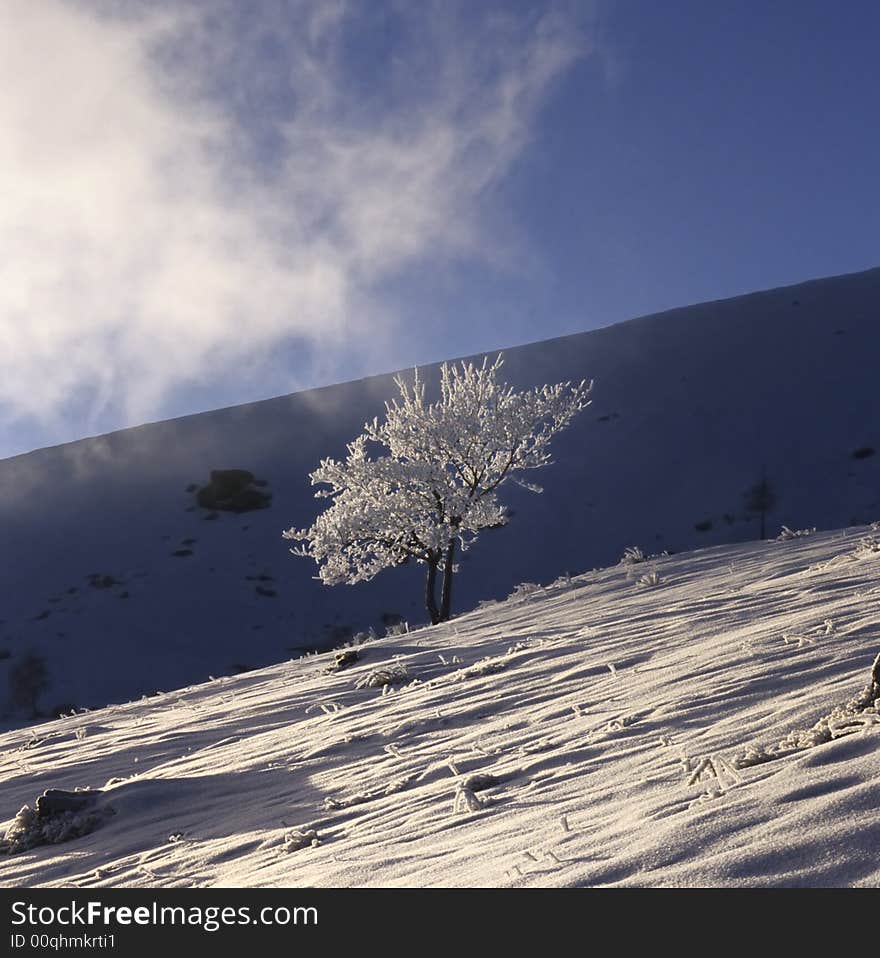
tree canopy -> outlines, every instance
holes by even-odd
[[[313,560],[319,565],[319,578],[327,585],[367,581],[383,570],[412,560],[427,565],[425,604],[433,623],[449,618],[456,549],[468,550],[483,529],[502,526],[509,520],[497,493],[506,482],[514,481],[537,493],[540,488],[526,481],[524,474],[551,463],[549,443],[590,401],[591,383],[564,383],[520,391],[498,380],[504,358],[500,354],[494,362],[442,364],[439,401],[429,402],[418,369],[411,384],[399,375],[395,380],[399,395],[386,404],[384,418],[365,423],[364,433],[348,444],[345,460],[324,459],[310,476],[312,484],[324,486],[315,496],[334,500],[309,528],[286,530],[284,537],[304,544],[290,551]],[[438,569],[444,574],[439,607],[435,595]],[[369,455],[374,446],[380,454]]]

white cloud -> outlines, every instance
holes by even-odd
[[[498,10],[474,18],[445,4],[387,8],[397,41],[358,60],[350,51],[374,5],[316,2],[121,4],[7,0],[0,7],[0,423],[30,419],[51,430],[79,416],[81,433],[103,422],[137,421],[158,415],[174,390],[250,364],[258,375],[262,355],[295,336],[312,345],[329,376],[337,344],[380,339],[384,320],[378,284],[427,256],[487,255],[500,244],[485,231],[479,197],[503,176],[525,145],[536,111],[551,82],[582,52],[568,20],[553,11],[530,22]]]

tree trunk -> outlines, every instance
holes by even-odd
[[[876,698],[880,698],[880,654],[878,654],[874,661],[871,673],[872,693]]]
[[[442,587],[440,613],[440,621],[445,622],[450,618],[451,608],[451,601],[452,583],[454,572],[455,545],[456,541],[453,537],[449,542],[446,552]]]
[[[427,573],[425,587],[425,604],[432,625],[438,624],[441,620],[436,601],[436,584],[438,561],[436,557],[432,557],[427,560]]]
[[[766,537],[766,512],[762,509],[760,513],[760,539],[763,541]]]

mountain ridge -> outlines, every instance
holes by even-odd
[[[487,355],[505,354],[517,350],[574,339],[596,332],[649,320],[658,320],[671,315],[724,303],[740,302],[772,292],[782,292],[829,282],[880,273],[879,266],[844,273],[798,281],[780,286],[763,288],[727,297],[700,301],[597,326],[590,329],[508,346],[500,346],[484,351],[465,354],[417,365],[421,369],[434,369],[442,364],[472,361]],[[0,459],[0,462],[18,458],[42,451],[105,438],[115,434],[217,413],[257,406],[304,393],[317,393],[372,380],[382,380],[412,371],[413,365],[351,379],[344,379],[283,394],[238,404],[234,403],[175,416],[170,416],[46,446],[38,447]]]

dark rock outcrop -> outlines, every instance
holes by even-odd
[[[196,496],[198,505],[206,510],[240,513],[266,508],[271,504],[271,493],[264,490],[265,481],[256,479],[250,471],[239,469],[211,470],[210,483],[198,489]]]

